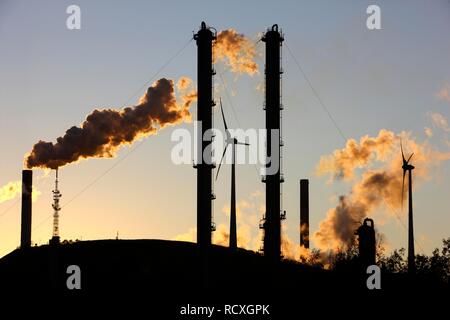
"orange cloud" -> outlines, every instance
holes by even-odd
[[[446,83],[448,84],[445,84],[443,88],[442,88],[436,93],[436,97],[437,99],[446,101],[450,102],[450,84]]]
[[[22,185],[21,181],[13,181],[15,182],[10,182],[0,188],[0,203],[13,199],[20,195],[22,190]],[[32,199],[33,202],[36,201],[41,194],[42,193],[33,186]]]
[[[359,143],[353,139],[349,139],[346,144],[345,148],[341,149],[335,150],[333,154],[328,156],[322,156],[316,170],[317,175],[322,176],[322,175],[331,174],[331,179],[339,179],[350,180],[354,178],[354,173],[355,169],[365,167],[375,158],[378,160],[383,160],[387,154],[391,153],[395,146],[395,134],[387,130],[381,129],[377,137],[370,137],[367,135],[361,138]]]

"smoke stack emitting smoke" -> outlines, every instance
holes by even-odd
[[[142,137],[154,134],[168,125],[172,125],[191,120],[189,108],[197,98],[196,90],[187,91],[192,87],[192,80],[186,77],[181,77],[177,83],[177,89],[181,95],[182,104],[178,105],[174,92],[174,81],[165,78],[161,78],[153,84],[139,101],[138,105],[121,109],[95,109],[79,127],[74,126],[67,130],[63,136],[56,139],[56,143],[40,141],[34,145],[31,152],[26,156],[25,163],[26,168],[42,168],[55,169],[86,158],[92,158],[113,157],[119,147],[125,144],[130,144]],[[258,66],[254,59],[256,52],[254,45],[246,37],[232,29],[228,29],[218,33],[214,48],[214,59],[222,61],[234,72],[252,75],[258,72]]]
[[[34,145],[30,154],[26,157],[25,164],[28,169],[36,167],[54,169],[87,158],[113,157],[116,151],[121,145],[130,144],[139,138],[157,133],[159,129],[191,119],[189,108],[192,102],[196,100],[196,90],[182,96],[182,105],[178,105],[174,92],[174,84],[172,80],[162,78],[149,87],[145,95],[141,97],[138,105],[119,110],[111,109],[94,110],[79,127],[74,126],[67,130],[64,136],[57,138],[56,143],[40,141]],[[183,93],[193,83],[187,78],[182,78],[183,84],[181,84]]]
[[[402,163],[400,149],[400,137],[402,137],[404,145],[408,147],[408,153],[414,152],[413,162],[416,167],[415,178],[419,182],[427,177],[431,167],[444,160],[450,159],[450,154],[437,151],[431,148],[426,142],[420,144],[410,138],[408,134],[395,135],[392,131],[382,129],[377,137],[363,136],[359,143],[351,138],[344,149],[336,150],[332,156],[322,157],[317,168],[318,175],[331,174],[333,179],[355,180],[355,169],[360,168],[367,169],[353,186],[349,194],[341,197],[337,206],[329,210],[326,217],[319,225],[319,229],[313,236],[314,242],[319,249],[326,250],[336,250],[344,248],[351,242],[354,232],[365,217],[372,213],[387,202],[389,212],[394,215],[392,211],[400,209],[403,201],[401,194],[402,186]],[[373,167],[377,163],[381,165],[378,169]]]

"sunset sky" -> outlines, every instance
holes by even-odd
[[[450,151],[450,45],[450,1],[440,0],[431,2],[419,1],[259,1],[42,1],[36,2],[2,0],[0,4],[0,151],[0,189],[11,181],[20,181],[25,155],[38,140],[54,141],[73,125],[80,125],[94,108],[120,108],[137,103],[152,81],[143,86],[178,50],[183,49],[154,80],[165,77],[176,81],[184,75],[196,81],[196,41],[188,42],[203,20],[218,31],[232,28],[248,37],[256,45],[259,73],[253,75],[233,73],[223,62],[216,63],[216,99],[222,97],[229,128],[263,128],[264,43],[257,41],[266,29],[277,22],[285,36],[283,55],[283,116],[284,166],[283,206],[287,213],[285,233],[292,243],[299,243],[299,179],[310,178],[310,213],[311,233],[317,231],[328,210],[337,206],[340,195],[347,195],[357,180],[330,180],[330,175],[318,176],[316,170],[321,158],[345,147],[345,138],[358,140],[365,135],[377,137],[381,129],[409,133],[410,139],[439,153],[444,159],[433,164],[415,186],[414,196],[416,252],[428,254],[450,235],[450,160],[445,160]],[[114,159],[89,159],[60,168],[61,211],[60,230],[62,239],[98,239],[123,238],[187,239],[196,233],[196,170],[190,165],[174,165],[171,160],[171,132],[178,127],[194,130],[191,122],[162,129],[159,133],[122,148]],[[238,224],[246,247],[257,250],[261,244],[258,223],[264,211],[264,188],[255,165],[238,165],[237,171]],[[51,236],[53,171],[48,177],[42,169],[34,169],[34,186],[42,193],[34,203],[32,241],[40,244],[47,243]],[[378,231],[384,234],[388,250],[407,246],[406,213],[382,205],[372,213]],[[20,244],[20,197],[0,203],[0,256],[7,254]],[[220,241],[220,231],[228,228],[227,209],[230,197],[230,165],[224,165],[215,187],[214,220],[219,227],[215,240]],[[381,7],[381,30],[368,30],[366,9],[372,3]],[[81,9],[81,30],[68,30],[66,7],[76,3]],[[215,123],[222,130],[220,115],[216,108]],[[338,126],[338,130],[325,111],[316,94]],[[298,61],[314,90],[299,70]],[[196,103],[190,109],[196,119]],[[367,168],[354,171],[360,177]],[[414,147],[406,145],[408,153]]]

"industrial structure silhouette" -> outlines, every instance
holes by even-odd
[[[65,290],[66,267],[71,264],[78,264],[83,271],[82,289],[96,291],[118,289],[141,289],[150,286],[159,292],[176,290],[181,287],[196,290],[215,287],[219,284],[222,290],[235,292],[244,285],[244,293],[249,290],[279,297],[280,291],[269,292],[271,288],[297,289],[301,286],[312,290],[324,287],[337,289],[367,290],[365,269],[360,268],[353,274],[343,274],[321,269],[313,266],[283,259],[281,251],[282,242],[281,225],[286,216],[281,204],[283,176],[282,168],[282,112],[283,108],[281,92],[282,60],[281,50],[284,37],[276,24],[266,31],[262,38],[265,43],[265,126],[267,130],[267,144],[266,157],[280,164],[275,173],[268,173],[262,178],[266,191],[266,211],[260,223],[264,233],[262,255],[237,248],[235,181],[235,145],[243,143],[230,136],[222,109],[222,114],[227,137],[227,144],[232,144],[233,162],[231,189],[230,246],[232,250],[212,244],[212,232],[216,231],[212,215],[214,195],[212,154],[207,147],[212,142],[204,138],[213,126],[213,109],[215,105],[213,94],[213,79],[214,75],[212,49],[217,33],[203,22],[194,37],[197,43],[198,103],[197,119],[202,122],[197,135],[201,140],[194,167],[197,171],[197,244],[178,241],[148,240],[119,240],[85,241],[66,244],[60,244],[58,219],[60,194],[57,181],[54,192],[54,229],[49,246],[31,247],[32,197],[32,170],[23,170],[22,176],[23,186],[22,195],[21,248],[0,259],[0,281],[5,286],[41,289]],[[360,265],[365,267],[375,263],[376,244],[374,223],[372,219],[366,219],[356,232],[359,237]],[[309,180],[300,179],[300,245],[309,250]],[[403,156],[403,169],[409,173],[409,261],[414,258],[414,242],[412,234],[412,201],[411,172],[413,168]],[[390,275],[383,282],[385,287],[407,286],[409,280]],[[275,142],[269,131],[279,132]],[[221,274],[220,282],[214,275]]]

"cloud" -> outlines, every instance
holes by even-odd
[[[431,138],[433,135],[433,130],[431,128],[427,127],[425,127],[424,130],[424,132],[427,137],[427,138]]]
[[[436,98],[440,100],[444,100],[445,101],[450,102],[450,84],[446,83],[436,94]]]
[[[0,203],[7,202],[5,201],[12,200],[18,196],[21,195],[22,189],[22,185],[21,181],[12,181],[0,188]],[[41,193],[38,189],[33,186],[32,199],[33,202],[37,201],[38,197],[42,194]]]
[[[429,112],[429,116],[431,117],[432,122],[434,126],[446,132],[450,132],[450,129],[447,118],[441,114],[436,112]]]
[[[395,137],[394,133],[390,131],[381,129],[377,137],[370,137],[367,135],[362,137],[359,142],[353,139],[349,139],[346,144],[345,148],[336,150],[332,155],[326,156],[322,156],[316,169],[316,174],[320,176],[328,174],[331,174],[331,179],[337,179],[352,180],[354,177],[354,173],[355,169],[365,167],[375,159],[382,160],[391,152],[394,147]]]

